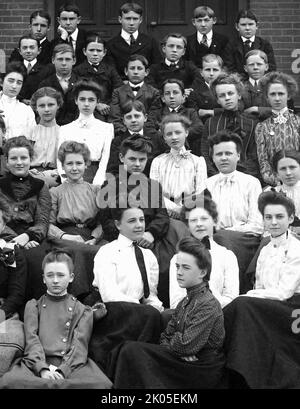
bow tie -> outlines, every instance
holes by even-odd
[[[285,113],[281,113],[277,114],[273,112],[272,111],[272,115],[274,122],[275,123],[282,124],[287,122],[288,118],[288,111],[283,112]]]
[[[6,266],[11,266],[15,261],[15,254],[13,249],[8,248],[4,247],[3,249],[0,249],[0,261]]]
[[[135,92],[138,92],[140,90],[141,86],[137,86],[135,87],[131,86],[131,90]]]
[[[210,250],[211,248],[209,237],[207,234],[206,236],[205,236],[201,239],[201,243],[203,244],[206,249]]]
[[[187,159],[190,155],[191,154],[191,150],[184,150],[186,151],[180,150],[179,152],[174,155],[177,157]]]

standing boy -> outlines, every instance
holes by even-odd
[[[75,55],[75,64],[77,65],[83,62],[85,58],[83,51],[85,44],[86,33],[84,30],[77,28],[81,20],[80,12],[78,6],[75,4],[65,4],[60,7],[59,11],[59,15],[57,19],[59,24],[58,31],[58,35],[51,43],[53,49],[56,45],[60,43],[66,43],[71,45],[74,51]]]
[[[31,36],[39,41],[40,45],[40,51],[37,56],[37,60],[39,64],[46,65],[51,62],[51,47],[50,42],[47,38],[47,34],[50,28],[51,23],[51,19],[50,14],[42,10],[34,11],[30,16],[30,22],[29,27]],[[12,53],[10,57],[9,62],[14,61],[23,61],[23,58],[20,54],[19,48],[15,48]]]
[[[159,63],[151,65],[147,82],[159,89],[161,89],[163,83],[166,79],[175,78],[181,80],[184,84],[187,95],[190,91],[190,89],[195,78],[200,75],[197,68],[192,61],[184,61],[184,58],[187,42],[186,38],[182,34],[176,33],[168,33],[162,41],[162,49],[165,59]]]
[[[75,63],[74,49],[71,45],[62,43],[55,46],[53,50],[52,62],[55,67],[55,73],[51,75],[41,82],[40,87],[51,87],[62,93],[64,99],[64,103],[61,109],[59,110],[56,118],[59,125],[63,125],[73,121],[76,117],[78,112],[72,93],[72,89],[74,84],[78,78],[72,71],[73,66]]]
[[[139,28],[143,20],[143,9],[138,3],[124,3],[119,10],[119,22],[122,27],[121,32],[116,36],[110,39],[107,44],[107,57],[111,59],[115,66],[119,74],[123,80],[126,80],[124,70],[130,56],[134,54],[139,54],[145,56],[150,65],[159,62],[162,58],[157,41],[154,39],[143,33],[139,32]]]
[[[200,6],[194,9],[192,23],[196,29],[196,33],[187,37],[187,46],[185,58],[194,62],[198,67],[202,68],[202,58],[208,54],[214,54],[219,55],[223,58],[224,49],[228,42],[228,38],[221,34],[216,33],[213,28],[217,20],[214,12],[210,7],[204,6]]]
[[[229,41],[224,52],[224,62],[227,68],[231,72],[236,72],[244,76],[245,76],[244,65],[245,67],[245,55],[250,51],[256,49],[264,51],[268,57],[269,71],[276,71],[276,65],[274,53],[272,46],[269,41],[258,36],[256,34],[258,27],[258,20],[254,13],[250,10],[241,10],[238,14],[236,21],[236,29],[240,36],[236,39]]]

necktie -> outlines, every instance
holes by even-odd
[[[177,65],[173,62],[171,62],[170,66],[171,68],[175,68],[176,66]]]
[[[220,227],[223,228],[231,227],[233,223],[232,220],[232,199],[234,200],[233,196],[234,192],[232,190],[233,177],[231,176],[221,175],[220,180],[220,194],[219,201],[222,205],[220,206],[219,217]]]
[[[142,251],[136,242],[133,242],[134,250],[135,250],[135,254],[138,266],[142,277],[144,289],[144,297],[147,298],[149,297],[150,293],[149,289],[149,285],[147,275],[144,259],[144,257]]]
[[[132,33],[130,36],[130,46],[133,46],[135,43],[135,39]]]
[[[31,64],[29,61],[27,68],[27,74],[29,74],[32,68]]]
[[[255,81],[254,86],[255,91],[258,91],[258,83],[259,82]]]
[[[204,33],[202,39],[201,44],[202,44],[207,47],[208,47],[208,42],[206,33],[205,35]]]
[[[244,43],[245,53],[246,55],[251,49],[251,42],[250,40],[246,40]]]
[[[92,64],[92,66],[95,72],[96,71],[97,73],[99,64],[98,65],[94,64]]]

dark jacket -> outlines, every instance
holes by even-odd
[[[134,190],[134,192],[141,187],[139,199],[141,201],[145,217],[145,230],[150,232],[156,240],[165,236],[169,227],[169,217],[164,206],[164,201],[161,187],[159,183],[149,178],[145,174],[130,175],[122,168],[120,173],[110,180],[110,178],[106,181],[101,190],[101,195],[97,199],[97,205],[103,210],[100,212],[101,222],[104,233],[104,239],[110,241],[115,240],[118,236],[119,232],[117,229],[112,215],[111,208],[116,206],[116,200],[121,192],[125,191],[128,194]],[[103,208],[105,202],[107,206]],[[108,199],[110,204],[107,205]]]
[[[133,46],[130,45],[122,38],[121,33],[116,36],[110,39],[107,43],[107,57],[115,66],[119,74],[124,81],[126,78],[124,70],[127,65],[128,58],[134,54],[139,54],[144,56],[148,59],[149,66],[162,60],[162,54],[161,54],[158,42],[153,38],[143,33],[139,33],[136,41]]]
[[[64,101],[63,105],[58,111],[56,118],[57,123],[60,125],[64,125],[70,123],[78,117],[78,109],[75,103],[72,91],[74,83],[78,80],[77,75],[72,72],[67,92],[64,94],[63,90],[55,73],[51,75],[44,80],[40,83],[40,87],[45,87],[45,86],[54,88],[62,94]]]
[[[50,75],[55,72],[55,68],[53,64],[43,65],[41,63],[37,62],[32,68],[31,70],[24,80],[23,85],[20,92],[19,97],[20,100],[26,99],[30,99],[35,91],[40,88],[40,83]],[[26,70],[25,64],[24,67]]]
[[[201,140],[201,151],[206,161],[208,177],[212,176],[218,172],[211,159],[209,153],[209,147],[208,138],[219,131],[226,129],[236,132],[243,139],[243,144],[240,161],[238,163],[237,170],[247,173],[261,180],[261,178],[257,156],[257,152],[254,133],[257,122],[245,115],[239,112],[225,111],[217,115],[208,119],[204,125],[203,136]]]
[[[123,122],[123,118],[121,110],[121,106],[130,100],[137,100],[141,101],[144,105],[147,113],[157,110],[161,108],[161,101],[160,94],[158,90],[145,82],[139,90],[135,96],[129,84],[124,84],[120,87],[114,90],[112,96],[110,116],[110,121],[114,124],[115,132],[126,131],[126,128]]]
[[[76,62],[75,64],[76,66],[80,64],[85,61],[86,58],[82,50],[85,46],[86,36],[87,35],[86,31],[82,29],[78,29],[78,34],[76,44],[75,52]],[[58,44],[63,43],[67,43],[68,45],[68,40],[64,40],[60,37],[55,37],[51,42],[51,54],[52,54],[54,47]]]
[[[242,39],[239,37],[238,39],[228,42],[224,52],[224,62],[227,68],[231,72],[237,72],[243,75],[244,79],[246,76],[244,69],[245,62],[245,55],[246,53]],[[276,71],[276,63],[274,53],[272,46],[269,41],[258,36],[256,36],[251,48],[252,50],[257,49],[264,51],[267,54],[269,66],[269,71]]]
[[[99,84],[102,91],[101,102],[105,103],[109,105],[110,104],[113,90],[124,84],[121,78],[114,67],[102,61],[100,63],[96,70],[86,59],[83,63],[74,68],[73,72],[80,78],[87,78],[92,80]]]
[[[223,58],[224,54],[224,50],[228,42],[228,37],[213,31],[213,35],[211,44],[209,48],[198,42],[197,37],[197,32],[187,37],[187,46],[185,54],[185,59],[193,61],[196,66],[202,68],[202,57],[208,54],[214,54],[219,55]]]
[[[52,55],[51,57],[52,49],[51,43],[47,38],[40,44],[41,50],[37,57],[37,61],[39,64],[46,65],[50,63],[51,63]],[[9,62],[16,61],[23,61],[23,58],[19,52],[19,48],[15,48],[12,52],[10,58],[9,57]]]
[[[158,89],[161,89],[163,82],[167,79],[175,78],[180,80],[184,83],[184,87],[188,88],[192,87],[193,82],[200,74],[199,70],[193,62],[181,59],[175,67],[170,67],[163,61],[157,64],[153,64],[150,68],[149,74],[147,78],[147,82]]]

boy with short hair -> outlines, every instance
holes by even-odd
[[[194,62],[196,66],[202,68],[202,58],[208,54],[214,54],[219,55],[223,58],[224,49],[228,42],[228,38],[221,34],[214,32],[213,27],[217,21],[214,11],[210,7],[204,6],[199,6],[194,9],[193,13],[192,24],[197,29],[196,33],[187,37],[187,46],[185,58]]]
[[[164,60],[158,63],[151,65],[149,75],[147,81],[149,83],[158,89],[161,89],[163,83],[166,79],[175,78],[181,80],[184,84],[187,96],[191,90],[191,86],[196,77],[201,75],[193,62],[184,60],[184,58],[187,42],[186,38],[181,33],[169,33],[164,38],[162,42],[162,50],[165,57]]]
[[[51,22],[51,18],[48,12],[42,10],[38,10],[33,12],[30,16],[30,22],[29,27],[31,36],[39,41],[40,45],[40,51],[37,56],[37,60],[39,64],[46,65],[51,62],[51,46],[50,42],[47,38],[47,34],[50,29]],[[23,61],[23,59],[19,52],[19,48],[15,48],[12,52],[8,62],[15,61]]]
[[[55,73],[49,76],[40,83],[40,87],[52,87],[63,94],[64,103],[62,107],[58,112],[56,119],[59,125],[64,125],[72,121],[76,118],[78,111],[72,93],[73,87],[78,78],[73,72],[72,69],[75,63],[75,56],[73,47],[71,45],[62,43],[55,46],[53,50],[52,62],[55,67]]]
[[[157,110],[161,108],[161,103],[159,91],[151,85],[145,82],[145,80],[149,72],[147,59],[142,55],[135,54],[130,56],[125,69],[125,73],[129,83],[124,84],[120,87],[114,90],[112,96],[110,116],[110,120],[114,124],[115,132],[125,131],[126,129],[122,119],[121,106],[128,102],[130,100],[139,100],[144,104],[146,112]]]
[[[236,72],[245,77],[244,67],[245,65],[245,55],[250,51],[256,49],[262,50],[267,54],[269,66],[269,71],[276,71],[276,63],[273,48],[269,41],[258,36],[256,34],[258,27],[258,20],[255,14],[250,10],[240,10],[237,16],[235,27],[239,34],[238,39],[235,39],[228,42],[224,52],[224,61],[225,65],[230,72]]]
[[[85,45],[86,31],[78,27],[81,21],[80,11],[76,4],[69,4],[67,3],[62,5],[59,9],[59,16],[56,18],[59,24],[58,29],[58,34],[56,38],[51,42],[52,49],[58,44],[62,43],[66,43],[71,45],[74,51],[75,55],[75,66],[81,63],[86,59],[82,51]]]
[[[206,122],[204,127],[203,136],[201,140],[201,151],[206,160],[209,176],[215,175],[216,171],[209,157],[208,140],[209,136],[213,135],[218,132],[226,129],[239,134],[241,136],[243,143],[241,154],[241,159],[238,167],[240,171],[250,174],[260,179],[259,166],[257,156],[257,151],[254,134],[256,123],[255,121],[239,111],[239,105],[241,98],[243,87],[238,76],[231,74],[221,74],[212,84],[212,90],[215,94],[218,102],[223,109],[223,112],[219,113],[213,117],[210,117]]]
[[[109,58],[116,67],[119,74],[123,80],[127,80],[124,71],[128,60],[131,55],[136,54],[143,55],[148,61],[150,65],[161,61],[162,57],[157,41],[153,38],[143,33],[139,32],[139,28],[143,20],[143,9],[138,3],[128,3],[130,2],[124,4],[120,7],[118,20],[122,27],[121,32],[116,36],[110,39],[107,44],[107,58]]]
[[[52,71],[52,67],[45,66],[38,62],[37,58],[40,52],[40,45],[39,40],[31,35],[23,35],[19,40],[19,52],[23,63],[27,72],[27,76],[24,79],[23,85],[19,95],[20,100],[28,105],[33,94],[39,87],[39,85],[43,79],[45,79]]]

